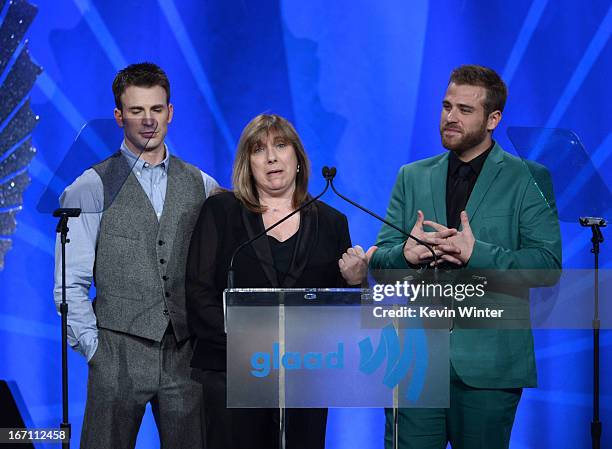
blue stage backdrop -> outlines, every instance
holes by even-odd
[[[270,111],[290,118],[302,137],[313,164],[312,193],[324,186],[319,174],[323,164],[338,167],[337,187],[350,196],[383,215],[400,165],[442,152],[438,131],[440,105],[451,69],[463,63],[477,63],[495,68],[509,85],[509,101],[496,138],[506,150],[514,151],[505,131],[508,126],[566,127],[577,132],[608,188],[612,187],[612,119],[610,77],[612,70],[612,5],[609,0],[541,0],[335,1],[229,0],[207,1],[165,0],[39,0],[37,14],[16,51],[27,45],[33,61],[43,69],[31,91],[31,108],[41,118],[31,136],[37,152],[28,169],[31,178],[14,233],[0,237],[13,242],[0,275],[0,378],[17,381],[29,424],[39,427],[57,426],[61,419],[60,361],[60,322],[53,303],[52,285],[55,220],[35,210],[37,202],[81,126],[88,120],[112,117],[113,99],[110,85],[117,71],[131,62],[154,61],[164,68],[170,77],[175,114],[169,136],[171,150],[229,186],[232,160],[241,128],[256,114]],[[588,331],[536,331],[536,347],[540,388],[525,391],[518,411],[511,447],[515,449],[590,448],[589,424],[591,419],[591,337]],[[328,448],[383,448],[383,414],[381,410],[341,409],[329,411]],[[612,336],[608,330],[602,334],[602,413],[605,447],[612,447]],[[78,442],[86,393],[86,363],[77,353],[70,353],[70,419]],[[562,223],[565,267],[590,267],[590,234],[573,222]],[[348,215],[353,242],[366,247],[374,242],[380,224],[329,195],[326,200]],[[159,445],[151,413],[147,412],[137,447],[150,448]],[[610,269],[612,242],[603,244],[602,265]],[[12,2],[0,0],[0,22],[6,18]],[[13,57],[0,76],[3,83],[15,61]]]

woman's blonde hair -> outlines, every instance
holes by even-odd
[[[295,152],[299,169],[296,176],[296,183],[292,201],[293,208],[297,208],[304,202],[308,195],[308,183],[310,171],[310,164],[303,145],[297,133],[291,123],[284,118],[274,114],[260,114],[249,122],[242,132],[238,145],[233,167],[232,182],[235,196],[243,203],[245,207],[254,212],[263,213],[266,209],[259,201],[258,195],[253,174],[251,169],[250,156],[256,146],[260,144],[264,137],[268,137],[270,133],[274,133],[286,140],[286,143],[291,144]]]

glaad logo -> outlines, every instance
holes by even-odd
[[[405,329],[403,337],[403,352],[401,347],[397,332],[393,325],[389,324],[381,330],[379,343],[375,353],[369,337],[359,341],[360,355],[360,371],[366,374],[373,374],[383,363],[386,357],[387,363],[383,380],[383,384],[390,388],[397,386],[403,379],[411,378],[405,396],[409,401],[416,401],[421,393],[425,380],[428,363],[427,352],[427,340],[423,329]]]
[[[344,343],[338,343],[337,351],[325,354],[321,352],[308,352],[303,355],[299,352],[286,352],[281,356],[279,343],[273,343],[271,353],[263,352],[257,352],[252,355],[251,359],[252,375],[260,378],[268,376],[272,369],[277,370],[282,366],[287,370],[291,370],[306,369],[310,370],[323,369],[340,369],[344,368]]]

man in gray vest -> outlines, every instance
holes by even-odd
[[[195,167],[169,154],[164,140],[173,115],[168,77],[158,66],[150,63],[132,64],[120,71],[112,84],[116,105],[114,113],[117,123],[125,132],[120,151],[86,171],[64,191],[60,199],[62,207],[77,207],[85,211],[104,211],[99,213],[85,213],[70,222],[70,239],[66,255],[69,344],[86,357],[89,369],[86,406],[81,439],[81,448],[134,448],[147,402],[151,404],[163,448],[202,448],[202,433],[200,416],[201,386],[190,378],[192,342],[186,319],[184,283],[186,259],[191,234],[202,203],[217,185],[216,181]],[[55,302],[61,302],[60,245],[56,246]],[[87,297],[94,278],[97,297],[93,304]]]

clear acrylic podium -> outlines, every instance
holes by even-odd
[[[396,319],[382,319],[374,325],[365,318],[374,308],[367,289],[233,289],[224,291],[224,299],[227,339],[227,407],[260,408],[390,407],[449,407],[449,329],[401,328]]]

